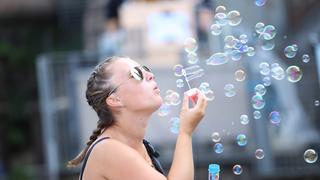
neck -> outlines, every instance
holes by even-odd
[[[146,130],[148,121],[151,115],[151,113],[133,112],[123,112],[115,115],[116,123],[112,126],[108,128],[103,132],[102,136],[108,136],[121,142],[129,146],[138,151],[141,151],[143,139],[145,135]]]

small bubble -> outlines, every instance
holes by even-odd
[[[164,104],[162,104],[158,110],[158,115],[162,117],[165,116],[167,116],[170,112],[170,105]]]
[[[254,111],[253,113],[254,119],[260,119],[261,117],[262,116],[260,111]]]
[[[184,85],[184,81],[181,79],[177,79],[176,81],[176,85],[178,88],[182,88]]]
[[[221,139],[220,134],[217,132],[215,132],[211,134],[211,137],[212,141],[216,143],[220,141]]]
[[[298,45],[296,44],[292,44],[293,49],[294,51],[298,51]]]
[[[274,49],[275,45],[275,43],[273,39],[269,40],[262,40],[262,44],[261,48],[264,50],[269,51]]]
[[[255,4],[258,6],[260,6],[260,7],[265,5],[267,1],[268,0],[255,0]]]
[[[221,34],[222,30],[221,26],[218,24],[214,24],[210,26],[210,28],[212,35],[213,35],[217,36]]]
[[[270,122],[273,124],[277,125],[281,122],[281,118],[280,113],[276,111],[272,111],[269,115]]]
[[[247,115],[244,114],[240,116],[240,123],[243,125],[247,125],[249,123],[249,119]]]
[[[255,157],[260,160],[261,159],[265,158],[264,157],[264,151],[261,149],[257,149],[255,152]]]
[[[304,158],[305,162],[309,163],[313,163],[317,161],[318,157],[317,152],[313,149],[309,149],[305,151],[304,154]]]
[[[296,51],[294,47],[292,46],[288,46],[284,49],[284,53],[287,58],[292,58],[296,56]]]
[[[246,135],[242,134],[239,134],[236,139],[236,141],[239,146],[243,146],[247,145],[247,140]]]
[[[277,80],[281,80],[285,78],[285,71],[278,65],[274,65],[276,66],[272,66],[271,71],[271,77],[272,77]],[[273,65],[276,64],[275,62]]]
[[[188,62],[190,64],[194,64],[198,62],[198,57],[196,53],[194,51],[193,53],[189,53],[187,56]]]
[[[251,100],[253,108],[258,110],[263,109],[266,103],[265,102],[265,101],[261,95],[256,94],[256,95],[253,96]]]
[[[320,105],[320,101],[319,100],[315,100],[314,103],[315,106],[319,106]]]
[[[197,42],[194,38],[190,37],[188,38],[186,38],[184,42],[185,51],[188,53],[191,53],[196,51],[198,47]]]
[[[305,63],[308,63],[310,60],[310,58],[308,54],[304,54],[302,57],[302,61]]]
[[[208,82],[202,82],[199,87],[199,89],[203,94],[207,93],[210,89],[209,86],[210,86]]]
[[[234,75],[235,76],[235,80],[240,82],[245,80],[246,76],[246,73],[242,70],[240,69],[236,71]]]
[[[213,101],[215,98],[214,92],[211,90],[208,91],[204,94],[207,100],[209,101]]]
[[[237,61],[241,59],[242,55],[242,54],[240,50],[234,49],[236,50],[232,50],[231,53],[231,59],[235,61]]]
[[[261,36],[264,38],[262,39],[269,40],[270,40],[274,38],[276,34],[276,28],[272,25],[267,25],[266,27],[265,25],[263,32],[262,31]]]
[[[266,75],[264,76],[269,75],[270,71],[269,64],[267,62],[263,62],[259,64],[260,72],[261,75]]]
[[[224,149],[222,144],[220,143],[216,143],[214,146],[214,150],[217,154],[221,154],[222,153]]]
[[[241,166],[241,165],[236,164],[236,165],[233,166],[233,173],[236,175],[240,175],[241,174],[243,170]]]
[[[183,66],[181,64],[177,64],[173,67],[174,75],[177,76],[178,76],[178,77],[183,75]]]
[[[230,35],[229,35],[224,38],[224,42],[226,47],[231,48],[235,45],[236,42],[234,36]]]
[[[259,84],[257,85],[256,85],[254,89],[256,94],[262,96],[264,96],[266,92],[266,88],[263,86],[265,85]]]
[[[177,117],[172,117],[170,120],[170,126],[171,124],[170,128],[170,132],[172,132],[174,134],[178,134],[179,132],[180,123],[180,119]]]
[[[226,84],[224,88],[225,92],[225,96],[228,97],[232,97],[236,95],[236,93],[235,88],[233,84]]]
[[[264,27],[265,27],[264,23],[260,22],[259,22],[255,25],[255,29],[258,34],[260,34],[264,31]]]
[[[215,12],[218,13],[222,13],[226,11],[226,7],[224,6],[218,6],[217,8],[216,6]]]
[[[216,24],[218,24],[220,26],[224,26],[228,24],[227,15],[224,13],[218,13],[216,14],[215,14],[214,18],[216,22]]]
[[[247,43],[248,42],[248,38],[246,34],[241,34],[239,37],[240,42],[243,44]]]
[[[265,77],[262,79],[264,86],[270,86],[271,84],[271,78],[266,76],[267,77]]]
[[[247,56],[251,56],[250,57],[255,55],[255,51],[254,47],[248,47],[247,54]]]

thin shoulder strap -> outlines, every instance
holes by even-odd
[[[96,141],[89,149],[86,154],[83,162],[82,167],[80,174],[80,176],[79,180],[82,180],[83,175],[85,168],[86,165],[89,157],[91,153],[91,152],[96,144],[97,144],[103,140],[111,138],[109,137],[105,137],[103,138],[102,138]]]

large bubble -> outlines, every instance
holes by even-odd
[[[275,111],[272,111],[269,115],[270,122],[273,124],[274,124],[278,125],[281,121],[281,117],[279,112]]]
[[[287,77],[288,81],[291,82],[295,83],[296,82],[300,81],[302,78],[302,72],[298,66],[290,66],[286,69]]]
[[[216,53],[211,56],[206,60],[206,64],[209,65],[220,65],[224,64],[228,62],[228,58],[226,54],[224,53],[219,53],[221,52],[217,53]]]
[[[253,108],[256,109],[261,110],[259,109],[263,109],[265,105],[265,101],[261,95],[256,94],[256,95],[253,96],[251,100]]]
[[[197,41],[193,38],[191,37],[187,38],[186,38],[184,42],[185,51],[188,53],[191,53],[196,51],[198,47]]]
[[[235,10],[231,11],[227,14],[228,21],[229,19],[229,25],[234,26],[236,26],[240,24],[242,19],[240,15],[240,12],[239,12]]]
[[[305,162],[309,163],[313,163],[317,161],[318,157],[317,152],[313,149],[309,149],[305,151],[304,154],[304,158]]]
[[[247,140],[246,135],[242,134],[238,134],[240,135],[237,135],[236,141],[239,146],[243,146],[247,145]]]
[[[233,173],[236,175],[240,175],[241,174],[243,170],[241,166],[241,165],[236,164],[236,165],[233,166]]]

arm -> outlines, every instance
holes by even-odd
[[[168,179],[181,180],[190,180],[194,179],[194,167],[192,149],[192,134],[195,128],[202,118],[203,118],[206,106],[207,106],[207,102],[203,94],[199,93],[198,100],[196,105],[190,109],[189,106],[188,98],[185,94],[184,98],[181,112],[180,117],[180,129],[176,144],[176,148],[174,154],[173,162],[170,170],[168,175]]]

